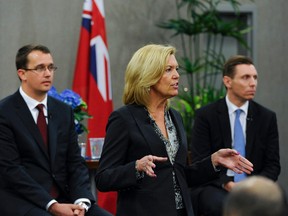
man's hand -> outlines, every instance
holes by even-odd
[[[223,185],[223,187],[226,191],[230,192],[232,189],[236,184],[235,182],[231,181],[227,182],[227,183]]]
[[[85,214],[85,209],[82,207],[78,205],[72,204],[64,204],[56,202],[57,203],[52,204],[49,209],[48,211],[54,216],[84,216]]]
[[[80,209],[75,209],[74,211],[74,215],[77,216],[75,215],[80,216],[85,216],[85,209],[79,210]]]

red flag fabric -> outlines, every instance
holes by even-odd
[[[83,6],[82,23],[76,63],[73,84],[73,90],[78,93],[87,104],[88,106],[88,113],[94,117],[88,120],[88,138],[93,137],[105,137],[105,128],[110,114],[113,109],[111,83],[109,58],[105,25],[105,17],[103,0],[85,0]],[[117,196],[116,192],[102,193],[98,191],[97,194],[97,201],[99,206],[102,207],[115,215],[116,211],[116,202]],[[91,156],[89,143],[87,146],[87,155]]]

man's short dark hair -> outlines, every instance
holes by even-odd
[[[226,76],[233,78],[235,74],[235,67],[238,65],[245,64],[249,65],[253,65],[253,63],[252,59],[246,56],[240,55],[235,55],[237,56],[232,56],[232,57],[228,59],[224,65],[223,72],[223,77]]]
[[[46,46],[42,45],[35,45],[29,44],[24,46],[19,49],[16,55],[15,64],[16,62],[16,69],[22,69],[27,67],[28,60],[27,57],[32,51],[40,51],[44,53],[50,53],[50,51]]]

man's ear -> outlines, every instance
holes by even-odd
[[[223,78],[223,82],[225,86],[227,89],[231,87],[232,79],[228,76],[224,76]]]
[[[22,81],[27,79],[26,76],[25,70],[21,69],[18,69],[17,72],[19,79]]]

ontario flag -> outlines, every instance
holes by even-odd
[[[88,138],[93,137],[105,137],[105,128],[110,114],[113,109],[111,83],[110,67],[105,24],[104,4],[103,0],[85,0],[83,5],[82,24],[81,29],[76,63],[73,84],[73,90],[78,93],[87,104],[88,106],[88,113],[94,117],[88,120],[87,126],[89,131]],[[116,192],[101,193],[98,190],[97,195],[97,199],[98,205],[115,215],[116,211],[116,202],[117,196]],[[90,150],[90,146],[87,144],[87,155],[91,157]]]

